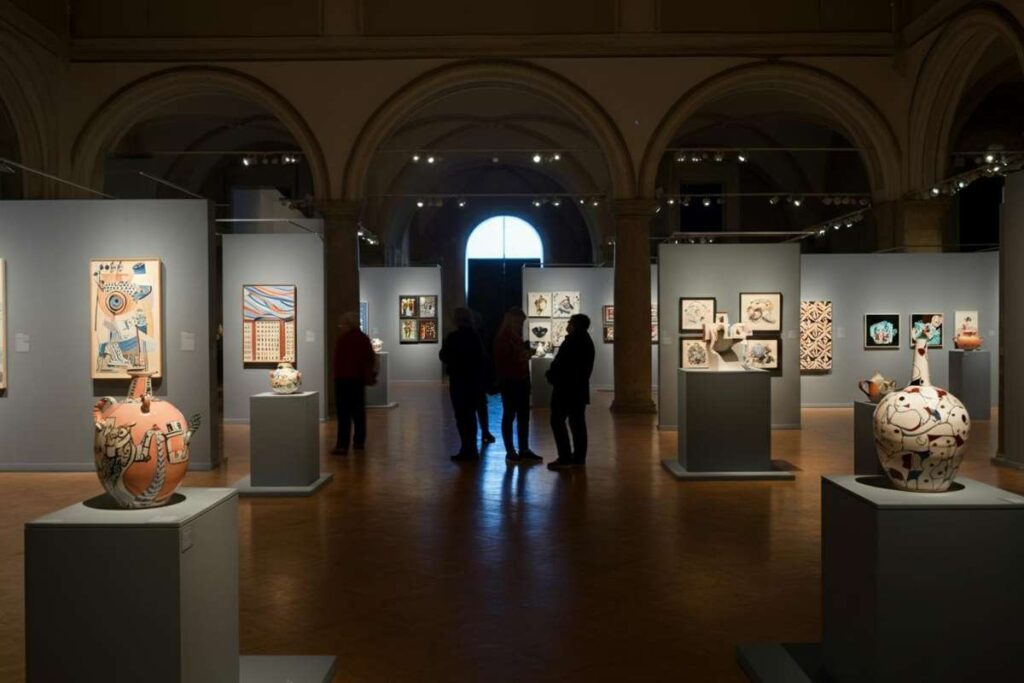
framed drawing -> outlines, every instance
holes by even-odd
[[[864,314],[864,349],[899,349],[900,333],[900,315],[896,313],[889,313],[885,314]]]
[[[716,302],[715,297],[684,297],[679,299],[679,329],[680,333],[695,332],[702,332],[704,323],[711,323],[715,320]]]
[[[832,370],[832,328],[833,324],[832,301],[802,301],[800,309],[800,370],[808,372],[823,372]]]
[[[659,329],[658,306],[656,303],[651,306],[651,344],[657,344],[659,340]]]
[[[954,336],[962,332],[971,332],[980,333],[978,311],[973,311],[955,311],[955,315],[954,319],[955,323]]]
[[[5,260],[0,258],[0,392],[7,390],[7,364],[6,309],[5,270]]]
[[[739,296],[740,314],[740,322],[748,325],[748,329],[753,333],[764,332],[781,332],[782,304],[782,294],[778,292],[765,292],[747,293],[741,292]]]
[[[778,369],[780,365],[779,348],[780,341],[776,339],[748,339],[744,344],[744,352],[743,363],[748,368],[771,370]]]
[[[162,376],[162,322],[161,311],[162,293],[161,262],[157,259],[110,259],[90,261],[90,324],[91,378],[96,379],[128,379],[128,369],[143,368],[153,373],[154,378]]]
[[[614,325],[605,325],[602,329],[602,339],[604,343],[614,343]]]
[[[914,341],[924,333],[924,329],[926,325],[930,325],[931,334],[928,338],[928,349],[940,349],[943,345],[943,324],[944,316],[940,313],[919,313],[917,314],[911,314],[911,325],[910,346],[914,347]]]
[[[400,296],[399,301],[399,317],[403,319],[418,317],[418,296]]]
[[[362,301],[359,304],[359,318],[360,330],[365,334],[370,334],[368,322],[368,302]]]
[[[552,293],[552,318],[568,318],[581,312],[581,298],[579,292],[567,291]]]
[[[527,315],[531,317],[551,317],[551,292],[528,292],[528,298]]]
[[[551,342],[551,320],[538,320],[532,319],[527,322],[528,328],[528,340],[531,342]]]
[[[437,295],[422,295],[418,297],[418,304],[417,317],[424,319],[437,319]]]
[[[567,334],[567,329],[568,321],[565,319],[554,319],[551,324],[551,337],[550,341],[553,347],[560,347],[564,341]]]
[[[614,311],[614,305],[606,305],[602,307],[602,320],[603,324],[608,325],[614,324],[615,320]]]
[[[710,358],[707,346],[703,340],[697,339],[680,339],[680,367],[683,369],[705,369],[710,367]]]
[[[420,320],[418,330],[418,341],[421,343],[438,343],[438,337],[437,320]]]
[[[399,327],[399,344],[419,343],[419,331],[418,320],[408,318],[400,320]]]
[[[243,285],[242,312],[243,364],[274,364],[282,362],[296,362],[296,285]]]

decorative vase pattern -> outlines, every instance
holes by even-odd
[[[302,374],[293,367],[290,363],[284,362],[278,364],[277,368],[270,372],[271,387],[274,392],[280,394],[291,394],[297,392],[302,380]]]
[[[896,390],[896,381],[885,378],[880,372],[876,371],[873,377],[867,380],[862,380],[858,383],[858,387],[867,397],[873,403],[878,403],[885,396]]]
[[[874,413],[874,434],[877,453],[883,469],[895,487],[909,491],[940,492],[948,490],[954,479],[966,449],[970,428],[970,418],[962,402],[947,391],[931,385],[927,355],[928,333],[915,339],[913,375],[910,385],[902,390],[888,394],[881,400]]]
[[[371,348],[376,354],[380,354],[382,352],[384,343],[380,338],[375,338],[371,339]]]
[[[188,424],[182,414],[171,403],[152,397],[152,373],[133,369],[128,397],[120,402],[111,397],[101,398],[93,408],[94,434],[94,460],[98,476],[105,490],[120,506],[127,508],[148,508],[164,505],[178,487],[188,468],[190,439],[199,426],[198,414]]]
[[[955,346],[959,349],[967,351],[975,350],[981,346],[983,342],[983,338],[978,335],[976,331],[963,330],[958,333],[954,340]]]

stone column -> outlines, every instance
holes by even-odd
[[[317,203],[317,208],[324,221],[325,286],[326,290],[325,351],[327,355],[325,366],[328,374],[326,386],[332,387],[333,368],[332,364],[334,347],[337,337],[339,316],[348,311],[358,312],[359,294],[359,256],[358,231],[359,205],[353,202],[329,201]],[[333,391],[328,406],[333,410]]]
[[[614,363],[615,394],[612,406],[613,412],[628,413],[655,413],[655,405],[652,399],[652,382],[650,326],[650,223],[657,205],[653,199],[618,200],[615,204],[615,245],[614,290],[615,320]]]

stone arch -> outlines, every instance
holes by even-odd
[[[912,189],[924,189],[944,177],[949,161],[950,138],[958,110],[974,70],[989,48],[997,41],[1003,41],[1014,54],[1020,68],[1024,71],[1024,34],[1020,25],[1010,13],[995,4],[967,10],[946,24],[928,52],[917,78],[909,118],[908,186]]]
[[[433,70],[415,79],[401,88],[380,106],[361,131],[346,168],[342,196],[348,201],[360,201],[365,193],[365,184],[375,152],[407,117],[432,101],[457,91],[480,86],[499,86],[519,89],[545,98],[561,106],[582,121],[602,149],[608,167],[614,197],[632,197],[636,186],[632,160],[621,133],[609,115],[594,98],[569,80],[553,72],[534,65],[516,62],[488,62],[475,61],[458,63]]]
[[[51,129],[46,96],[36,88],[36,84],[48,82],[41,67],[28,56],[33,51],[16,35],[0,28],[0,106],[4,107],[12,122],[18,144],[19,162],[29,167],[53,172],[52,151],[47,144],[47,131]],[[38,198],[46,196],[54,190],[49,182],[34,174],[22,173],[22,190],[24,198]]]
[[[328,171],[321,148],[315,136],[301,115],[284,97],[264,83],[240,71],[207,67],[184,67],[171,69],[148,75],[125,86],[109,98],[94,114],[77,138],[72,153],[72,161],[76,181],[96,187],[102,183],[102,171],[104,156],[132,126],[157,109],[182,98],[206,94],[216,95],[231,94],[259,105],[276,117],[289,131],[307,157],[315,194],[318,199],[328,199],[330,190]]]
[[[876,202],[894,199],[900,190],[899,144],[889,124],[873,104],[858,90],[846,82],[826,72],[807,66],[783,62],[761,62],[736,67],[717,74],[697,85],[678,99],[659,124],[649,143],[640,167],[639,185],[642,196],[653,197],[656,191],[657,175],[662,156],[683,124],[704,107],[723,97],[745,92],[767,91],[792,95],[815,103],[826,111],[840,130],[848,135],[856,146],[864,150],[862,157]]]

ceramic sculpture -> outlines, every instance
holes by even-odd
[[[862,380],[858,383],[858,387],[867,397],[873,403],[878,403],[883,397],[896,390],[896,381],[885,378],[880,372],[877,371],[869,380]]]
[[[128,397],[120,402],[111,397],[101,398],[93,408],[94,434],[94,460],[98,476],[107,493],[123,508],[148,508],[164,505],[178,487],[188,468],[190,439],[200,423],[197,414],[189,424],[171,403],[153,397],[151,373],[133,369]]]
[[[379,354],[383,351],[383,340],[379,338],[372,338],[371,341],[371,346],[375,354]]]
[[[703,323],[703,340],[708,348],[709,364],[710,369],[719,371],[744,369],[742,363],[742,355],[737,354],[736,346],[746,341],[748,334],[747,328],[742,322],[730,326],[727,314],[719,312],[714,323]]]
[[[984,339],[980,337],[976,331],[970,330],[961,330],[955,338],[954,341],[956,348],[967,351],[975,350],[981,346]]]
[[[948,490],[955,477],[965,451],[970,429],[969,415],[961,401],[947,391],[931,385],[927,355],[927,344],[932,332],[927,326],[915,340],[913,372],[911,384],[902,390],[890,393],[881,400],[874,413],[874,434],[877,453],[883,469],[894,486],[907,491],[940,492]]]
[[[302,380],[302,374],[293,367],[290,363],[283,362],[278,364],[277,368],[270,372],[271,389],[278,394],[291,394],[297,392]]]

